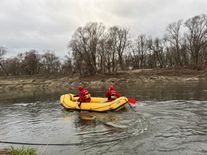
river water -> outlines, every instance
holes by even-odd
[[[9,98],[5,95],[1,94],[0,107],[0,141],[48,144],[48,145],[29,146],[36,149],[39,154],[43,155],[96,154],[107,154],[111,155],[132,154],[163,155],[170,154],[188,154],[192,155],[207,154],[207,81],[202,80],[195,82],[169,83],[160,83],[137,85],[130,85],[122,87],[117,87],[121,93],[128,97],[132,97],[138,100],[138,104],[131,108],[128,106],[123,110],[116,112],[97,113],[95,112],[86,112],[80,113],[76,111],[65,111],[59,104],[59,95],[66,92],[47,93],[45,92],[34,93],[28,97],[22,96]],[[91,90],[92,94],[99,96],[103,95],[104,90]],[[82,119],[84,115],[94,116],[95,120],[89,121]],[[6,144],[0,143],[0,148],[11,146],[10,144]],[[57,146],[50,146],[50,144],[61,144]],[[20,147],[23,145],[12,145]]]

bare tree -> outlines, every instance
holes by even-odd
[[[135,59],[135,64],[137,64],[136,66],[139,68],[143,68],[145,65],[145,55],[147,54],[148,46],[147,41],[148,43],[148,41],[145,35],[139,35],[135,41],[134,45],[133,52]]]
[[[171,47],[174,52],[175,50],[174,55],[171,56],[174,57],[176,64],[177,65],[182,66],[181,51],[181,45],[182,47],[181,41],[182,37],[181,39],[181,33],[180,31],[182,23],[182,20],[178,20],[180,21],[172,23],[167,27],[167,30],[168,34],[166,35],[166,39],[169,41],[172,46],[173,47]]]
[[[78,65],[86,65],[85,68],[87,73],[90,74],[95,74],[97,71],[97,49],[99,42],[103,36],[105,27],[101,24],[95,23],[88,23],[86,26],[78,28],[73,36],[73,38],[69,46],[72,50],[76,65],[79,66],[78,69],[81,70],[82,68],[83,67]],[[83,61],[82,64],[78,61]]]
[[[49,51],[48,51],[40,57],[42,58],[41,60],[42,68],[41,68],[43,72],[50,73],[56,73],[60,71],[60,66],[61,64],[58,57],[53,53]]]
[[[98,58],[97,56],[98,60],[97,58],[98,66],[98,71],[101,73],[106,73],[107,71],[107,58],[106,60],[107,56],[107,53],[106,40],[107,39],[105,35],[102,40],[99,41],[98,52]]]
[[[117,65],[116,65],[118,61],[117,46],[118,39],[117,38],[117,29],[116,27],[112,27],[110,28],[109,28],[106,41],[106,53],[107,67],[108,73],[112,72],[116,72],[117,70]]]
[[[198,66],[200,61],[200,65],[202,63],[200,57],[201,59],[201,50],[206,46],[207,42],[207,15],[203,14],[205,15],[196,16],[187,20],[185,23],[185,25],[187,28],[187,30],[186,35],[189,46],[189,49],[191,53],[192,64],[196,66]]]
[[[122,70],[125,68],[124,65],[124,53],[126,49],[129,44],[128,39],[128,30],[124,28],[121,28],[117,26],[114,26],[109,28],[105,36],[104,42],[102,44],[102,50],[100,51],[104,51],[105,55],[106,66],[107,70],[108,73],[112,72],[116,72],[119,68]],[[104,50],[103,48],[104,46]],[[102,53],[103,55],[103,52]],[[119,63],[119,66],[118,65]]]
[[[117,50],[119,58],[119,62],[120,64],[121,70],[124,70],[124,62],[123,58],[124,60],[123,55],[125,50],[128,45],[128,30],[124,28],[118,28],[117,26],[118,30],[117,34],[118,36],[118,41]]]
[[[73,75],[73,74],[75,71],[74,72],[73,67],[71,57],[70,58],[67,54],[65,57],[66,59],[64,61],[62,65],[62,70],[60,70],[64,73],[62,74],[68,74]]]
[[[22,74],[22,70],[23,68],[21,66],[20,60],[16,57],[12,58],[10,58],[6,59],[5,63],[5,67],[7,71],[8,71],[10,75],[16,75],[14,76],[21,75]]]
[[[25,54],[24,59],[22,63],[24,64],[22,65],[26,74],[31,75],[38,74],[40,70],[40,57],[36,50],[32,50],[28,52],[25,52]]]
[[[153,59],[154,63],[153,62],[155,68],[157,66],[157,62],[156,59],[158,60],[159,66],[160,68],[164,68],[165,67],[164,58],[163,50],[162,41],[158,38],[157,38],[153,41],[154,40],[149,40],[148,42],[148,46],[149,48],[152,52],[152,56],[154,60]]]

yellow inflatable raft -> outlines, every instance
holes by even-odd
[[[60,97],[60,103],[64,108],[72,110],[81,110],[96,111],[100,112],[109,111],[117,111],[123,108],[125,108],[124,107],[128,101],[129,100],[125,97],[121,97],[116,99],[116,100],[109,102],[107,102],[107,98],[99,97],[91,97],[91,102],[83,102],[79,108],[79,106],[78,97],[74,97],[74,94],[65,94]]]

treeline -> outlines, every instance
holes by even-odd
[[[2,69],[0,73],[0,75],[12,75],[16,76],[21,75],[26,75],[45,74],[47,75],[50,74],[64,73],[63,74],[71,73],[72,69],[72,65],[71,58],[67,57],[66,57],[64,62],[61,63],[60,59],[52,52],[48,51],[42,55],[38,53],[39,52],[35,50],[31,50],[31,51],[23,53],[18,54],[17,56],[12,58],[8,58],[4,60],[3,61],[2,59],[0,64]],[[0,47],[0,58],[6,53],[6,49],[2,47]]]
[[[60,62],[59,58],[50,52],[40,55],[35,51],[26,52],[17,56],[17,57],[4,60],[1,58],[4,53],[4,49],[1,49],[0,57],[1,73],[6,73],[12,75],[25,75],[23,74],[32,75],[37,74],[60,73],[67,74],[65,73],[77,72],[81,75],[91,75],[99,73],[103,74],[108,73],[115,73],[120,70],[151,68],[181,68],[186,67],[194,69],[202,69],[207,67],[207,14],[196,16],[184,21],[180,20],[168,25],[165,35],[161,38],[154,38],[144,35],[140,35],[135,38],[130,37],[129,30],[126,28],[115,26],[107,28],[102,23],[89,23],[84,26],[77,29],[72,37],[68,47],[72,56],[66,58],[65,62]]]
[[[82,74],[87,73],[91,74],[98,73],[112,73],[121,70],[132,68],[132,69],[151,68],[172,68],[189,67],[197,69],[202,68],[207,66],[207,15],[199,15],[201,16],[196,16],[185,21],[180,20],[169,25],[166,30],[166,33],[163,38],[152,38],[145,35],[140,35],[134,39],[130,38],[128,29],[116,26],[106,29],[104,25],[96,23],[90,23],[83,27],[79,27],[74,34],[69,46],[71,48],[73,55],[74,67]]]

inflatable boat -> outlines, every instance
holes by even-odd
[[[128,101],[129,100],[125,97],[120,97],[115,100],[114,100],[110,102],[107,101],[107,98],[99,97],[91,97],[91,102],[85,102],[81,103],[80,108],[79,106],[80,102],[77,101],[79,97],[75,97],[74,94],[65,94],[60,97],[60,104],[65,108],[69,110],[79,110],[96,111],[100,112],[109,111],[117,111],[123,108],[124,108]]]

